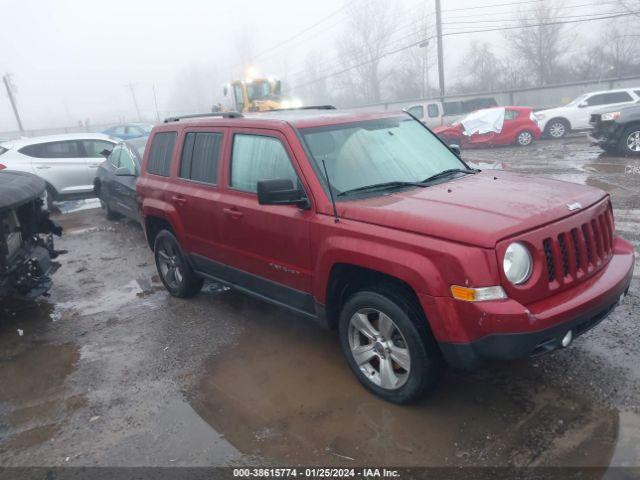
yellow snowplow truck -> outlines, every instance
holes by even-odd
[[[271,78],[253,78],[244,80],[236,80],[231,82],[225,86],[223,91],[224,95],[227,99],[226,103],[226,107],[236,111],[244,113],[255,111],[263,111],[289,107],[283,102],[281,96],[281,81]],[[216,107],[220,109],[223,107]]]

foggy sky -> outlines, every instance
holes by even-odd
[[[25,129],[70,126],[88,119],[94,124],[137,120],[130,85],[134,88],[142,117],[153,121],[156,116],[152,89],[155,85],[161,118],[178,109],[203,109],[198,105],[177,101],[186,88],[199,90],[199,98],[206,97],[207,105],[219,98],[223,83],[238,76],[241,69],[236,46],[240,32],[247,32],[254,45],[254,53],[263,52],[344,6],[344,0],[246,0],[242,1],[190,0],[173,1],[151,0],[112,0],[105,2],[74,0],[0,0],[0,75],[11,73],[17,89],[16,99]],[[312,49],[321,52],[330,61],[335,54],[336,41],[344,32],[344,11],[298,40],[258,57],[255,62],[263,74],[284,77],[301,69],[307,52]],[[468,42],[483,38],[504,49],[504,37],[496,33],[445,38],[445,58],[448,81],[455,81],[460,61]],[[3,84],[0,84],[0,132],[18,130]],[[506,3],[495,0],[442,0],[443,10],[487,4]],[[416,6],[433,8],[433,1],[417,0],[400,0],[401,9],[408,17]],[[471,10],[445,14],[445,21],[475,13]],[[492,11],[514,15],[514,7],[503,7]],[[435,68],[431,73],[433,85],[437,80]],[[435,41],[429,47],[435,56]]]

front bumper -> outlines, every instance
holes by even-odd
[[[622,132],[622,127],[614,122],[602,122],[598,124],[591,124],[593,128],[589,133],[587,137],[592,144],[601,146],[606,145],[616,145],[618,142]]]
[[[628,292],[633,273],[635,259],[633,247],[625,241],[617,238],[613,255],[608,265],[591,278],[573,288],[525,307],[512,299],[500,301],[469,303],[446,298],[428,305],[442,311],[448,309],[447,327],[433,330],[444,357],[451,367],[464,369],[473,369],[488,361],[499,360],[510,360],[541,355],[560,348],[562,339],[570,329],[575,337],[581,335],[598,324],[615,308],[622,296]],[[428,319],[430,313],[425,309]]]

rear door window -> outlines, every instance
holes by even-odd
[[[152,174],[169,177],[170,173],[171,161],[177,137],[177,132],[162,132],[156,134],[153,138],[149,155],[147,167],[147,172]]]
[[[506,110],[505,113],[504,119],[507,120],[513,120],[517,118],[521,114],[517,111],[513,110]]]
[[[430,104],[427,106],[427,110],[429,118],[435,118],[439,117],[440,113],[439,108],[437,104]]]
[[[631,95],[627,92],[616,92],[600,94],[594,95],[587,100],[588,106],[592,106],[605,105],[619,103],[629,102],[633,101]]]
[[[180,168],[180,177],[189,180],[212,184],[216,184],[220,152],[223,137],[223,133],[203,132],[190,132],[186,135],[183,147]]]

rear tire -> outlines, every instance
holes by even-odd
[[[626,155],[636,156],[640,156],[640,125],[636,125],[626,129],[621,137],[619,144],[619,148],[620,152]]]
[[[557,118],[551,120],[546,124],[544,132],[546,136],[555,139],[559,139],[564,137],[568,134],[570,130],[570,126],[567,120],[561,118]]]
[[[533,143],[534,139],[533,134],[532,132],[528,130],[524,130],[524,131],[519,132],[516,138],[516,145],[523,147],[528,146],[529,146]]]
[[[349,366],[362,385],[371,392],[392,403],[405,404],[413,402],[419,399],[435,387],[444,369],[444,363],[436,342],[431,333],[426,320],[410,295],[392,285],[383,285],[357,292],[346,301],[340,313],[339,332],[341,347]]]
[[[111,209],[107,196],[102,189],[99,183],[94,189],[97,190],[97,194],[99,198],[101,203],[101,207],[105,210],[107,219],[113,221],[117,220],[121,217],[118,213]]]
[[[204,280],[195,274],[182,251],[177,240],[173,234],[167,230],[162,230],[156,235],[154,246],[154,253],[156,265],[161,281],[172,296],[183,298],[191,297],[199,292],[203,286]]]

